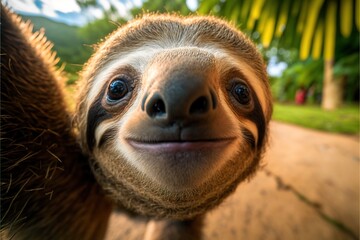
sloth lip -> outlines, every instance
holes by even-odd
[[[236,139],[234,138],[219,138],[215,139],[211,139],[189,140],[179,140],[171,141],[167,140],[161,141],[157,140],[151,141],[148,140],[146,141],[134,139],[127,139],[127,141],[133,148],[151,152],[173,152],[188,151],[192,151],[211,150],[211,149],[224,147]]]

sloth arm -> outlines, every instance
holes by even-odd
[[[1,6],[1,144],[1,224],[0,237],[19,239],[102,239],[105,233],[112,204],[105,198],[90,172],[87,158],[82,154],[71,125],[71,118],[66,106],[62,92],[61,81],[61,75],[56,71],[54,54],[50,51],[51,47],[42,34],[31,33],[31,26],[22,22],[19,17],[10,12],[6,7]]]

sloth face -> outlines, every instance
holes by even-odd
[[[257,169],[266,142],[267,126],[272,112],[271,99],[264,66],[260,56],[251,42],[240,32],[221,21],[208,17],[197,17],[183,18],[172,16],[149,16],[134,21],[113,33],[98,49],[83,71],[77,117],[83,148],[90,155],[94,174],[100,184],[118,204],[146,215],[184,219],[197,215],[217,205],[220,201],[234,190],[238,183],[247,178]]]

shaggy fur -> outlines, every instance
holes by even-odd
[[[43,33],[32,33],[31,24],[23,22],[6,8],[1,7],[2,36],[1,45],[1,236],[17,239],[102,239],[105,233],[110,212],[114,205],[118,208],[153,218],[146,234],[145,239],[200,239],[202,220],[206,212],[220,204],[222,200],[234,191],[239,183],[252,176],[257,169],[266,146],[268,126],[272,112],[271,97],[264,63],[254,45],[246,36],[224,21],[211,17],[192,16],[187,18],[174,15],[147,15],[132,21],[111,34],[96,49],[95,53],[84,67],[79,84],[79,93],[74,127],[63,98],[62,75],[55,69],[56,57]],[[212,101],[211,118],[200,114],[189,130],[198,131],[195,137],[210,139],[214,136],[236,137],[236,143],[227,148],[227,152],[216,152],[216,156],[210,156],[204,149],[197,154],[187,153],[170,156],[168,161],[161,156],[152,163],[145,154],[129,152],[118,141],[124,128],[134,134],[146,132],[146,139],[159,135],[159,126],[170,131],[167,123],[162,122],[155,127],[152,120],[148,118],[146,105],[151,100],[146,91],[158,82],[161,92],[171,87],[170,79],[189,73],[189,77],[209,78],[210,93],[205,96],[208,102]],[[125,76],[130,91],[119,104],[113,105],[106,103],[109,82],[118,75]],[[250,104],[245,106],[238,103],[229,90],[234,83],[233,79],[240,79],[248,84],[251,100]],[[106,73],[109,68],[120,61],[125,61],[114,72]],[[147,81],[156,75],[150,87]],[[184,162],[190,155],[194,161]],[[164,165],[165,169],[156,169]],[[161,71],[157,76],[155,70]]]
[[[71,126],[71,119],[66,110],[66,106],[63,97],[60,73],[55,70],[56,56],[50,51],[51,45],[44,36],[43,32],[31,33],[32,26],[28,23],[24,23],[6,8],[1,6],[1,161],[1,234],[14,239],[101,239],[105,232],[109,215],[111,210],[111,205],[97,185],[90,171],[86,158],[82,155]]]

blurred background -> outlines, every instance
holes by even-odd
[[[274,102],[274,113],[271,125],[272,135],[270,141],[270,148],[265,158],[266,166],[253,181],[240,187],[246,196],[236,195],[226,202],[225,206],[208,218],[207,237],[213,239],[359,239],[359,56],[360,0],[166,0],[1,0],[25,19],[32,21],[35,30],[45,31],[47,38],[54,43],[54,48],[60,59],[58,65],[67,75],[67,89],[72,96],[79,72],[93,51],[93,45],[104,39],[106,35],[133,18],[147,12],[176,12],[182,15],[194,14],[218,16],[231,22],[249,36],[256,44],[266,61]],[[132,224],[121,222],[128,233],[118,233],[118,224],[111,225],[109,239],[127,239],[134,232],[133,238],[141,238],[146,224],[135,220]],[[120,216],[114,215],[112,222],[126,221]],[[231,224],[218,224],[225,219],[230,219]],[[220,232],[215,226],[221,226]],[[131,231],[135,225],[136,231]]]

